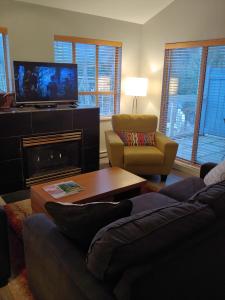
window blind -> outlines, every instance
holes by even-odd
[[[179,143],[177,158],[192,164],[201,164],[205,162],[212,161],[219,162],[225,158],[225,91],[224,87],[225,81],[225,39],[214,40],[167,44],[166,43],[161,107],[160,122],[160,130]]]
[[[100,114],[103,116],[109,116],[119,112],[120,102],[121,69],[122,44],[119,42],[115,42],[69,37],[55,36],[54,50],[55,54],[55,62],[73,62],[78,64],[78,80],[79,102],[80,106],[100,106]]]

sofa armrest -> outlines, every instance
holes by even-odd
[[[123,160],[124,154],[124,144],[120,138],[114,131],[110,130],[111,131],[106,131],[105,134],[106,144],[108,155],[109,160],[112,166],[115,166],[123,168],[123,164],[124,158]]]
[[[105,283],[98,282],[86,268],[85,259],[85,253],[78,249],[75,244],[63,235],[60,232],[55,224],[47,217],[43,214],[36,214],[27,218],[24,223],[23,231],[25,258],[29,285],[36,300],[57,300],[61,299],[68,300],[89,300],[97,300],[102,299],[111,300],[113,299],[109,293]]]
[[[165,169],[169,172],[173,165],[176,155],[178,147],[178,144],[171,139],[166,136],[162,133],[160,132],[156,132],[156,146],[164,155],[164,165]]]
[[[208,162],[209,163],[202,164],[200,168],[200,178],[204,179],[204,178],[210,170],[211,170],[217,165],[216,163]]]
[[[0,207],[0,288],[6,285],[10,276],[10,265],[9,250],[8,231],[8,226],[7,217],[5,212],[3,208]]]

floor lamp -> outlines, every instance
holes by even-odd
[[[142,97],[147,95],[147,86],[148,80],[147,78],[137,77],[128,77],[125,82],[125,95],[129,96],[133,96],[132,111],[132,113],[137,113],[138,103],[137,104],[138,98],[138,97]]]

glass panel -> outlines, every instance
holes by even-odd
[[[208,53],[207,64],[202,109],[200,125],[198,149],[197,150],[197,162],[201,164],[205,162],[212,161],[217,163],[225,159],[225,46],[216,46],[214,47],[208,47]]]
[[[5,68],[6,70],[5,61],[4,53],[3,40],[3,36],[0,32],[0,92],[7,92],[7,86],[6,77]]]
[[[73,61],[72,47],[72,43],[71,42],[55,41],[54,44],[54,50],[55,62],[60,63],[72,63]]]
[[[191,160],[193,140],[194,126],[196,110],[198,90],[200,72],[202,48],[186,48],[184,49],[176,49],[170,50],[170,58],[168,70],[168,106],[166,116],[166,135],[170,137],[179,143],[177,157],[187,160]]]
[[[92,95],[79,95],[78,99],[79,103],[79,107],[95,107],[96,105],[96,96]]]
[[[99,101],[100,113],[103,116],[109,116],[114,114],[114,96],[112,95],[99,95],[98,100]]]
[[[98,90],[101,91],[113,91],[114,89],[115,68],[115,47],[105,46],[99,46],[99,67],[98,65],[99,70],[98,85]]]
[[[90,92],[91,91],[95,91],[96,89],[96,46],[94,45],[77,43],[76,46],[76,62],[78,65],[78,86],[79,92],[86,91]]]

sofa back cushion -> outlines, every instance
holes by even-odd
[[[177,203],[164,206],[154,210],[150,210],[133,215],[116,221],[101,229],[95,236],[89,248],[87,258],[87,267],[94,276],[101,280],[109,280],[113,279],[121,273],[128,267],[142,262],[162,250],[166,249],[173,244],[186,238],[194,232],[209,224],[215,220],[215,214],[207,205],[183,203]]]
[[[199,202],[204,204],[208,204],[214,211],[217,216],[220,217],[225,217],[225,181],[223,181],[218,183],[207,186],[200,190],[191,197],[189,198],[188,202],[193,203]]]
[[[117,132],[121,131],[140,132],[155,132],[157,127],[158,118],[154,115],[135,115],[123,114],[119,114],[117,115],[113,115],[112,118],[112,126],[114,131]]]

